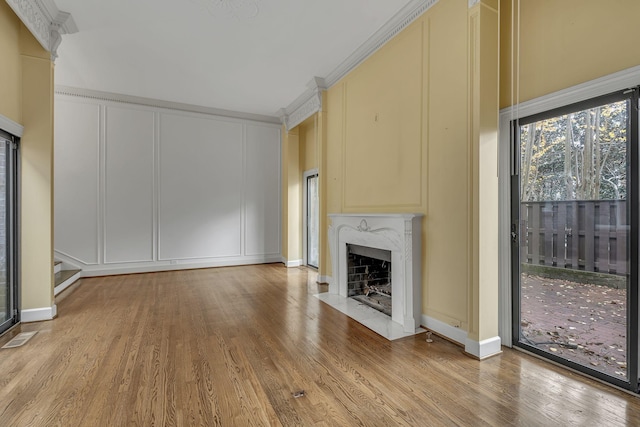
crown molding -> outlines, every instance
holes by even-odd
[[[436,4],[440,0],[412,0],[404,7],[385,24],[354,52],[325,78],[326,83],[330,89],[334,85],[352,70],[374,53],[426,11]]]
[[[71,14],[59,10],[53,0],[6,0],[6,2],[30,31],[42,46],[46,50],[51,53],[51,60],[57,59],[57,50],[62,40],[62,35],[76,33],[78,29]]]
[[[324,79],[317,77],[313,77],[311,81],[307,85],[307,90],[286,108],[279,110],[278,115],[285,126],[287,131],[297,126],[312,115],[321,110],[322,106],[322,92],[327,89]]]
[[[244,120],[248,120],[273,124],[281,124],[280,117],[233,111],[194,105],[154,99],[128,95],[99,91],[60,85],[56,85],[55,90],[55,94],[104,101],[122,103],[174,110],[211,115]]]
[[[330,88],[375,52],[431,7],[440,0],[412,0],[395,15],[325,78],[314,77],[309,86],[315,83],[316,89],[310,87],[287,107],[279,110],[278,115],[288,131],[322,108],[322,91]],[[317,83],[321,82],[321,88]]]

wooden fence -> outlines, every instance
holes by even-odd
[[[626,200],[596,200],[592,201],[565,201],[527,202],[521,203],[521,227],[520,231],[521,241],[521,261],[526,264],[558,267],[568,269],[624,275],[628,274],[627,255],[629,225],[628,227],[626,204]]]

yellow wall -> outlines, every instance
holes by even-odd
[[[282,254],[286,261],[290,262],[302,260],[303,249],[302,226],[302,205],[304,201],[303,192],[304,188],[303,175],[305,171],[319,168],[320,148],[318,142],[320,128],[318,124],[320,114],[316,113],[288,132],[283,128],[283,145],[282,149],[283,179],[283,216],[282,220],[283,236],[282,240],[283,250]]]
[[[513,45],[517,48],[518,26],[518,15],[517,6],[512,12],[512,0],[501,0],[501,109],[518,102],[518,80],[514,80],[513,85],[516,90],[511,95],[512,75],[520,75],[519,90],[519,100],[522,102],[623,70],[640,64],[640,45],[637,41],[637,22],[640,15],[640,0],[616,0],[604,2],[600,0],[520,0],[520,53],[511,54]],[[512,20],[516,23],[512,28],[517,43],[511,44]]]
[[[2,77],[0,80],[0,113],[17,123],[21,123],[22,119],[22,99],[21,94],[22,82],[20,54],[20,36],[21,22],[6,3],[3,0],[0,4],[0,54],[2,58]]]
[[[317,128],[316,123],[318,115],[314,114],[298,126],[300,139],[299,141],[300,145],[300,166],[302,174],[306,171],[318,168],[318,159]]]
[[[466,330],[468,326],[468,300],[472,266],[470,256],[472,213],[470,203],[471,180],[468,118],[468,2],[464,0],[442,0],[327,92],[327,212],[414,212],[426,214],[423,225],[423,313]]]
[[[0,113],[24,126],[24,132],[21,142],[21,212],[21,261],[22,309],[50,308],[53,304],[53,204],[53,65],[49,55],[21,23],[5,2],[0,2],[0,54],[2,58],[3,76],[0,80]]]
[[[288,132],[283,126],[282,135],[282,227],[283,232],[282,241],[282,255],[285,262],[296,261],[302,259],[301,250],[301,240],[300,236],[301,224],[300,198],[301,194],[300,155],[298,129],[293,129]]]

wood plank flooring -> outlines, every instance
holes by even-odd
[[[315,274],[303,268],[286,269],[280,264],[155,273],[83,279],[75,291],[58,304],[59,316],[55,321],[23,325],[23,331],[35,330],[39,332],[25,347],[0,351],[0,426],[456,426],[569,426],[603,426],[640,425],[640,399],[510,349],[482,363],[465,356],[460,348],[440,338],[426,344],[424,334],[391,343],[311,296],[316,292]],[[292,392],[305,390],[305,397],[294,398]]]

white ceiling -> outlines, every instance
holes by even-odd
[[[235,0],[237,6],[233,9],[226,7],[228,0],[54,0],[59,9],[72,14],[80,32],[64,35],[56,63],[56,84],[255,114],[275,116],[278,110],[288,106],[305,91],[307,83],[315,76],[326,77],[407,4],[411,0]]]

